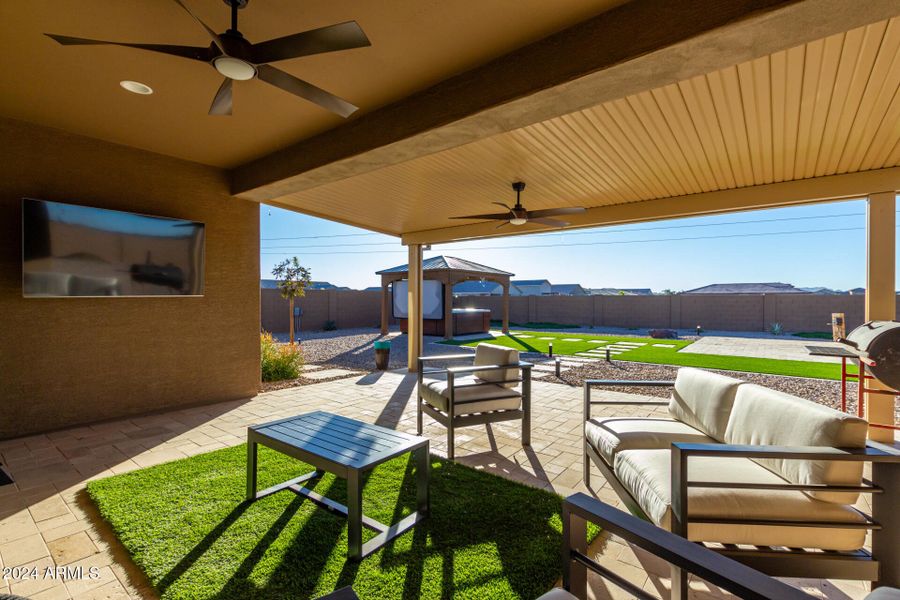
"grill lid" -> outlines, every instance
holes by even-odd
[[[895,390],[900,390],[900,322],[894,321],[871,321],[854,329],[841,341],[862,357],[875,362],[869,365],[869,372],[882,383]]]

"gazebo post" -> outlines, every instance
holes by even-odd
[[[453,338],[454,333],[453,328],[453,288],[454,282],[452,274],[448,273],[444,276],[446,280],[444,283],[444,312],[445,334],[445,338],[449,340]]]
[[[503,293],[503,306],[502,327],[502,331],[505,335],[509,333],[509,318],[510,302],[509,298],[510,288],[510,283],[508,278],[502,283]]]
[[[382,287],[381,310],[381,335],[387,335],[388,331],[389,311],[390,300],[389,289],[390,281],[384,276],[382,276]]]

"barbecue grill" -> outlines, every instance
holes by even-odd
[[[846,338],[840,340],[860,361],[866,365],[870,374],[879,381],[893,390],[900,390],[900,322],[894,321],[870,321],[856,328],[849,333]]]

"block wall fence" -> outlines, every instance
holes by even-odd
[[[788,331],[829,331],[831,312],[845,312],[848,330],[861,324],[864,318],[864,296],[792,295],[770,295],[734,295],[610,296],[531,296],[510,298],[510,321],[515,323],[544,322],[600,327],[691,329],[699,325],[706,330],[765,331],[774,323],[780,323]],[[339,328],[379,327],[381,291],[310,291],[297,302],[303,310],[301,328],[305,330],[321,330],[329,320]],[[288,306],[277,290],[263,289],[261,293],[261,325],[264,330],[281,333],[288,331]],[[453,306],[465,308],[489,308],[496,319],[501,317],[502,297],[472,297],[456,298]]]

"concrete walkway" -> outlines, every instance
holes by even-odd
[[[686,353],[691,353],[790,360],[832,363],[840,363],[840,359],[836,358],[816,356],[810,356],[805,347],[811,345],[820,346],[841,347],[841,345],[827,340],[775,338],[724,337],[718,336],[704,336],[679,352]]]

